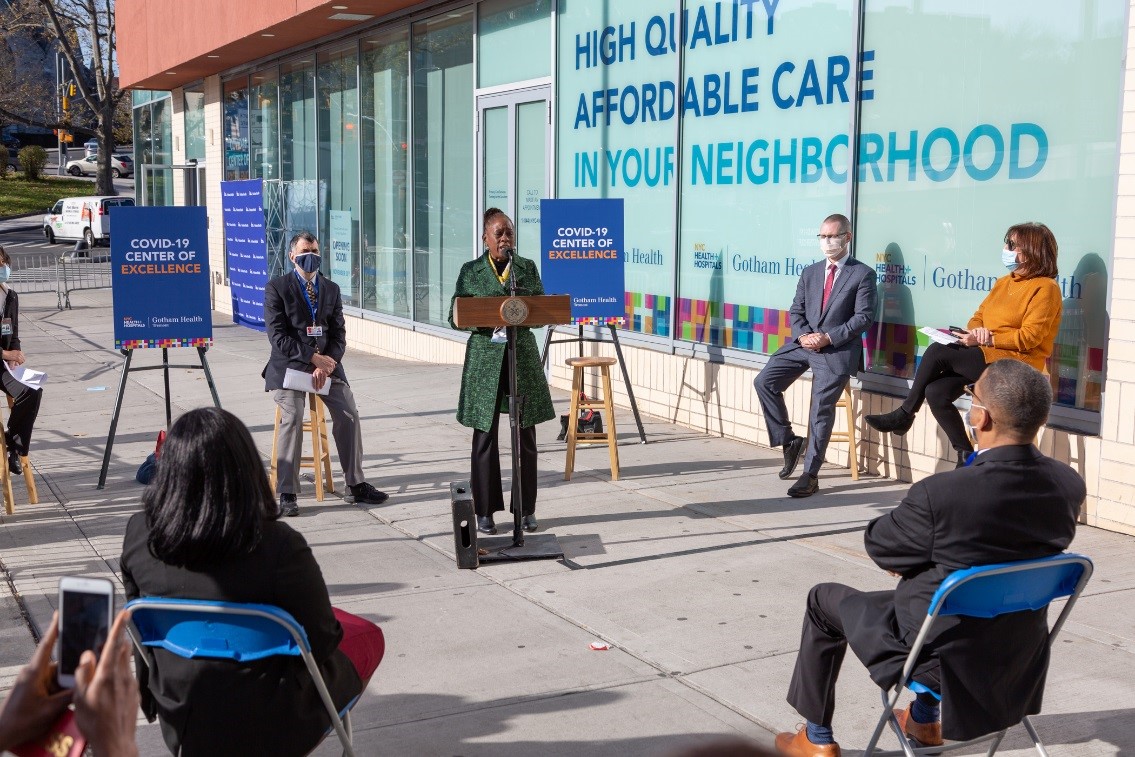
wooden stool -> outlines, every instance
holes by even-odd
[[[8,463],[8,453],[6,439],[6,434],[0,432],[0,475],[2,482],[4,504],[6,514],[10,515],[14,514],[14,494],[11,479],[11,473]],[[19,456],[28,493],[29,504],[38,504],[38,495],[32,468],[28,456]],[[9,411],[13,407],[14,401],[12,397],[7,397]]]
[[[311,468],[314,472],[315,495],[317,501],[322,501],[325,493],[335,493],[332,475],[326,423],[323,403],[317,400],[315,393],[308,393],[308,419],[302,422],[301,433],[310,433],[313,453],[311,456],[303,455],[297,463],[300,469]],[[282,410],[277,404],[272,447],[270,480],[274,493],[276,488],[278,436]]]
[[[610,378],[610,367],[617,362],[615,358],[605,357],[575,357],[565,361],[573,370],[571,402],[568,417],[567,450],[564,480],[570,480],[573,471],[577,444],[599,444],[606,443],[609,449],[612,480],[619,480],[619,467],[616,428]],[[579,433],[577,428],[580,408],[601,408],[606,414],[604,421],[605,433]],[[603,399],[579,400],[583,390],[584,369],[593,367],[599,368],[602,382]]]
[[[851,471],[852,479],[857,481],[859,477],[859,471],[857,449],[857,436],[855,422],[855,416],[849,384],[844,389],[842,395],[835,405],[835,409],[844,408],[846,420],[846,431],[832,431],[829,441],[847,442],[849,446],[849,455],[848,466]]]

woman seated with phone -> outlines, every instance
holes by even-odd
[[[127,600],[143,596],[214,600],[274,605],[291,614],[305,628],[313,654],[337,708],[341,710],[362,692],[382,657],[385,646],[381,630],[370,622],[332,607],[320,568],[304,538],[282,521],[260,456],[245,425],[231,413],[211,406],[186,412],[169,430],[155,481],[143,493],[144,512],[136,513],[127,524],[120,565]],[[239,664],[223,660],[187,660],[156,647],[155,665],[142,685],[143,712],[160,717],[163,736],[172,753],[186,756],[226,754],[305,754],[316,746],[331,726],[312,679],[300,658],[277,656]]]
[[[1043,372],[1058,332],[1062,313],[1061,291],[1056,281],[1058,246],[1053,234],[1044,224],[1032,222],[1014,225],[1005,233],[1001,261],[1011,273],[998,279],[969,322],[966,329],[951,327],[959,341],[948,345],[933,343],[922,356],[908,396],[900,407],[890,413],[865,416],[865,421],[874,429],[902,436],[911,428],[916,414],[925,399],[957,454],[958,466],[962,466],[973,448],[959,413],[952,403],[962,395],[966,385],[976,382],[988,364],[1001,359],[1017,359]]]

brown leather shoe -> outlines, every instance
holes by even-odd
[[[901,729],[912,739],[918,742],[917,746],[941,746],[943,742],[941,723],[937,722],[924,724],[916,722],[910,715],[911,704],[906,709],[893,711]]]
[[[786,732],[776,735],[775,744],[778,752],[789,757],[841,757],[840,747],[837,743],[822,745],[813,744],[807,737],[806,726],[801,725],[795,734]]]

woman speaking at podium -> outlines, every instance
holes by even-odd
[[[457,414],[458,422],[473,429],[471,457],[471,489],[480,533],[495,534],[494,513],[504,510],[498,438],[499,415],[508,412],[509,379],[506,328],[472,328],[467,344]],[[516,291],[519,296],[544,295],[544,289],[534,261],[514,255],[515,231],[512,221],[501,209],[491,208],[484,212],[482,240],[486,251],[481,256],[464,264],[459,274],[450,308],[449,323],[454,329],[453,302],[460,297],[501,297],[510,295],[511,277],[515,277]],[[535,425],[554,418],[555,414],[534,335],[529,327],[516,327],[517,393],[523,400],[520,424],[520,468],[524,500],[521,504],[524,530],[531,532],[538,528],[534,513],[537,493],[537,453]],[[514,481],[510,509],[516,508]]]

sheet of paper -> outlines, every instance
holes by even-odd
[[[25,385],[34,389],[42,389],[47,380],[47,373],[42,371],[37,371],[29,368],[25,365],[15,366],[9,363],[8,369],[13,378]]]
[[[326,396],[329,392],[331,383],[330,377],[326,380],[320,390],[316,391],[313,384],[313,378],[312,374],[288,368],[286,370],[282,388],[310,393],[315,393]]]
[[[930,327],[923,327],[919,331],[928,336],[932,341],[946,345],[957,343],[959,341],[958,337],[948,330]]]

